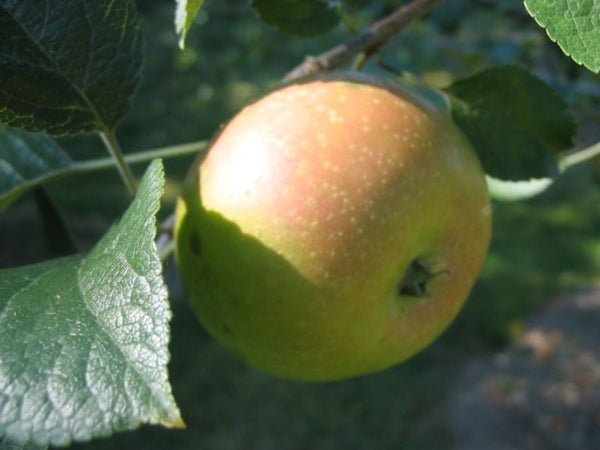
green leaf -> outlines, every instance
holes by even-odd
[[[0,122],[31,131],[46,131],[54,136],[114,128],[119,120],[128,112],[131,98],[139,81],[142,56],[141,39],[136,8],[134,0],[79,0],[55,2],[48,0],[1,0],[0,6]]]
[[[42,133],[34,134],[0,125],[0,212],[8,206],[22,194],[48,181],[71,175],[83,174],[116,167],[113,157],[81,161],[72,161],[63,149],[49,136]],[[195,153],[206,148],[207,141],[200,141],[191,143],[127,154],[124,159],[129,165],[144,163],[156,158],[168,158]]]
[[[71,165],[72,161],[66,152],[49,136],[43,133],[33,134],[17,129],[12,129],[0,124],[0,211],[4,209],[27,190],[38,184],[41,179],[48,178],[54,173],[60,172]]]
[[[185,38],[198,12],[204,1],[205,0],[176,0],[176,4],[175,23],[176,31],[179,36],[179,45],[182,50],[185,46]]]
[[[43,445],[62,445],[108,435],[115,431],[135,428],[142,423],[154,423],[178,427],[183,425],[168,382],[167,369],[170,312],[165,285],[161,276],[162,267],[154,243],[156,224],[155,218],[164,184],[162,164],[155,160],[144,176],[135,199],[121,220],[113,226],[90,253],[0,272],[0,433],[13,442]]]
[[[339,23],[340,19],[339,13],[336,7],[326,0],[251,0],[252,5],[263,21],[288,34],[306,37],[314,36],[325,33],[333,28]]]
[[[576,62],[583,65],[593,72],[600,73],[600,0],[576,0],[572,1],[558,0],[525,0],[525,6],[529,13],[537,22],[541,26],[545,28],[550,39],[556,42],[565,54],[570,56]]]
[[[554,90],[541,80],[525,70],[515,66],[501,66],[485,70],[471,77],[457,81],[444,90],[450,95],[453,119],[469,139],[480,157],[484,169],[489,176],[504,180],[522,180],[536,178],[554,177],[558,174],[558,155],[572,146],[576,128],[576,124],[565,103]]]
[[[494,200],[508,202],[521,201],[535,197],[548,189],[553,184],[554,180],[550,178],[543,178],[520,181],[510,181],[500,180],[487,176],[486,178],[488,190],[491,196]]]
[[[26,445],[17,444],[2,438],[0,438],[0,450],[44,450],[48,448],[47,446],[38,446],[34,444],[24,444]]]

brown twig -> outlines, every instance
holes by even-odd
[[[375,23],[345,43],[337,46],[317,56],[307,56],[303,62],[284,77],[284,82],[320,72],[332,70],[346,63],[353,57],[361,53],[368,55],[372,54],[415,19],[425,14],[445,0],[414,0],[399,8],[390,15]]]

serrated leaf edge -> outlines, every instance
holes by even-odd
[[[552,32],[549,28],[547,24],[543,23],[535,13],[531,10],[527,0],[525,0],[524,3],[525,8],[528,13],[535,21],[545,32],[548,37],[554,44],[558,45],[562,52],[568,57],[578,64],[586,68],[595,73],[600,73],[600,64],[596,67],[592,67],[585,61],[572,54],[573,53],[565,48],[562,42],[558,39],[554,37]]]

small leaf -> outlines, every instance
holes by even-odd
[[[340,19],[339,13],[336,7],[330,2],[326,0],[251,0],[252,5],[263,21],[285,33],[295,35],[306,37],[314,36],[325,33],[333,28],[339,23]]]
[[[89,255],[68,257],[39,264],[0,271],[0,435],[16,443],[44,445],[62,445],[108,435],[115,431],[135,428],[142,423],[156,423],[175,427],[183,425],[168,382],[167,369],[170,313],[166,288],[161,276],[161,264],[154,244],[155,218],[164,184],[162,165],[156,160],[144,176],[135,199],[119,223],[113,226]]]
[[[5,208],[27,190],[33,188],[42,178],[50,178],[53,174],[71,166],[72,161],[65,151],[49,136],[43,133],[33,134],[17,129],[11,129],[0,124],[0,211]]]
[[[32,131],[46,131],[53,135],[60,135],[95,131],[107,128],[112,129],[129,110],[130,102],[139,80],[142,56],[141,39],[136,8],[134,0],[80,0],[53,2],[46,0],[1,0],[0,6],[0,122]]]
[[[533,179],[524,181],[508,181],[500,180],[487,176],[486,179],[489,193],[494,200],[507,202],[522,201],[536,196],[544,192],[553,184],[554,180],[550,178]]]
[[[500,66],[483,71],[473,76],[456,82],[444,90],[450,95],[453,119],[469,139],[480,157],[484,169],[491,177],[507,180],[519,180],[550,177],[558,175],[558,154],[573,146],[572,140],[576,130],[575,121],[567,109],[565,102],[544,82],[525,70],[514,66]]]
[[[191,27],[194,20],[198,12],[204,1],[205,0],[176,0],[176,4],[175,23],[176,31],[179,36],[179,45],[182,50],[185,46],[185,40],[187,33]]]
[[[600,0],[577,0],[573,1],[557,0],[525,0],[525,6],[531,16],[537,21],[539,25],[545,28],[550,39],[557,43],[565,54],[570,56],[576,62],[583,65],[593,72],[600,73]]]

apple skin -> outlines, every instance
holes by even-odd
[[[452,123],[448,110],[433,103],[413,89],[383,79],[346,73],[334,73],[283,87],[244,108],[216,135],[207,154],[196,159],[176,208],[175,254],[179,272],[193,309],[206,329],[221,343],[250,364],[284,378],[318,381],[336,380],[377,371],[399,363],[424,348],[447,327],[464,303],[480,270],[489,246],[491,222],[490,204],[484,174],[472,147]]]

